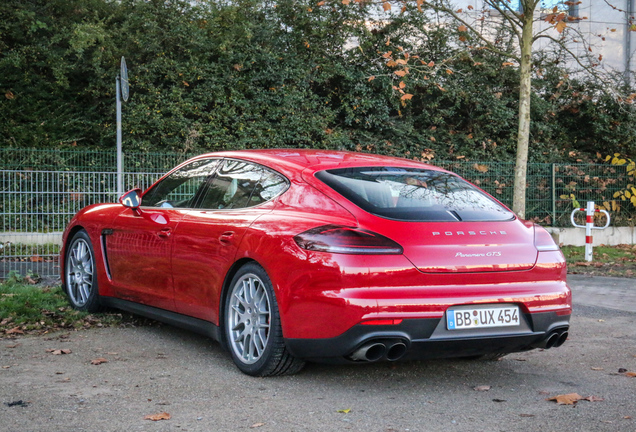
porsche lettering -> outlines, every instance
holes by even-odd
[[[500,231],[447,231],[443,232],[433,231],[432,234],[434,236],[439,236],[443,235],[448,236],[461,236],[465,235],[474,236],[483,235],[481,236],[494,235],[507,235],[507,231],[498,230]]]

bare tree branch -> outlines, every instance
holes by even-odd
[[[428,5],[436,11],[442,12],[452,17],[457,21],[468,28],[472,34],[482,41],[486,45],[482,48],[506,58],[510,58],[520,62],[520,57],[514,54],[497,48],[494,43],[487,38],[469,22],[461,17],[453,10],[444,6],[434,5]],[[511,26],[518,38],[522,37],[515,27]]]

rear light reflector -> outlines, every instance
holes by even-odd
[[[566,310],[561,310],[556,312],[556,315],[559,316],[564,316],[571,315],[572,313],[572,309],[564,309]]]
[[[374,320],[369,320],[361,322],[360,324],[365,325],[398,325],[402,323],[403,319],[372,319]]]
[[[346,254],[403,254],[403,249],[399,244],[392,240],[379,234],[366,230],[353,227],[330,225],[326,225],[308,230],[295,236],[294,239],[299,247],[306,250]]]
[[[538,251],[556,251],[560,250],[558,246],[555,242],[550,234],[542,227],[538,225],[534,225],[534,236],[535,246]]]

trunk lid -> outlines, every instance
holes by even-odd
[[[534,228],[518,221],[467,223],[446,223],[408,222],[385,221],[382,228],[379,232],[397,242],[404,248],[404,255],[423,273],[458,273],[514,271],[531,269],[536,263],[538,252],[534,245]]]

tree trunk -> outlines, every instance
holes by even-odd
[[[525,218],[526,208],[526,185],[530,126],[531,84],[532,53],[533,31],[533,13],[529,12],[522,16],[523,21],[522,36],[520,43],[521,53],[520,76],[519,103],[519,113],[516,162],[514,180],[513,211],[521,218]]]

